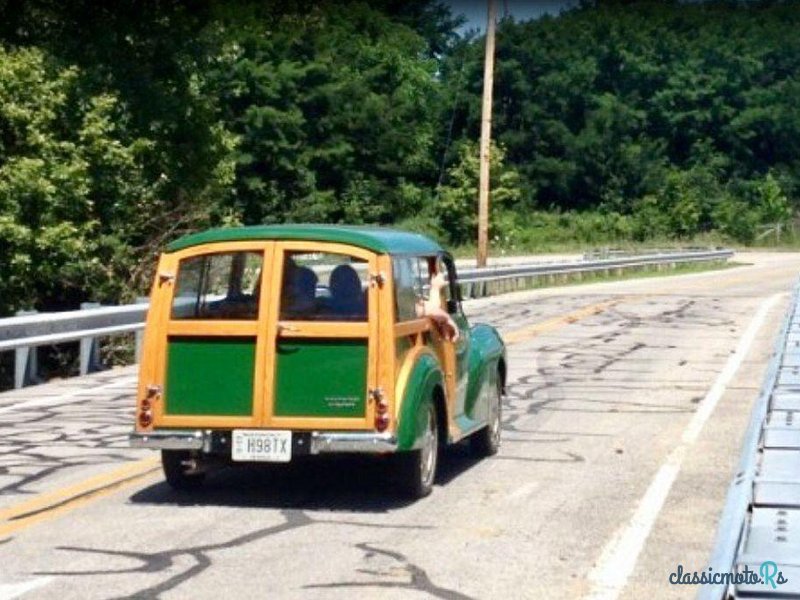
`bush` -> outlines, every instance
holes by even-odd
[[[715,213],[714,218],[721,232],[735,241],[745,244],[751,244],[755,239],[759,223],[759,215],[758,211],[750,207],[744,202],[734,198],[728,197],[719,204]]]

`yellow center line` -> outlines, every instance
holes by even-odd
[[[661,293],[649,292],[642,294],[629,294],[623,297],[586,306],[578,310],[518,329],[502,335],[503,339],[508,345],[530,340],[541,334],[552,331],[561,327],[601,313],[618,304],[647,297],[679,295],[687,291],[679,290]],[[745,282],[752,282],[754,273],[751,271],[736,277],[730,277],[719,283],[718,288],[726,289]],[[708,282],[704,280],[688,282],[688,288],[694,288],[708,286]],[[714,276],[719,275],[727,275],[729,271],[711,271],[700,275]]]
[[[152,456],[145,459],[126,464],[116,469],[87,479],[78,483],[51,491],[42,493],[26,501],[0,510],[0,539],[16,531],[72,511],[93,501],[138,483],[144,478],[159,470],[159,456]]]
[[[586,318],[599,314],[614,306],[627,300],[629,298],[620,298],[590,305],[569,313],[540,322],[502,335],[505,341],[508,345],[530,340],[539,335],[579,321]]]

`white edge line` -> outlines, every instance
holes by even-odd
[[[29,581],[12,584],[6,584],[0,583],[0,600],[11,600],[19,597],[33,590],[48,584],[53,581],[53,577],[41,577]]]
[[[682,462],[689,449],[698,438],[705,424],[710,417],[728,385],[740,367],[768,313],[784,294],[778,293],[763,301],[708,393],[701,402],[684,430],[679,445],[671,451],[646,490],[629,522],[618,529],[605,545],[595,566],[589,574],[590,591],[586,598],[592,600],[615,600],[624,587],[637,562],[638,557],[680,470]]]

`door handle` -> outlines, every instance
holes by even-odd
[[[278,332],[279,334],[283,332],[297,332],[301,330],[297,327],[278,322]]]

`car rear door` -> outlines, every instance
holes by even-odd
[[[143,367],[153,374],[152,380],[161,390],[161,401],[154,406],[154,427],[199,427],[218,428],[257,427],[263,423],[265,364],[267,349],[266,331],[270,316],[270,305],[261,301],[269,291],[274,242],[230,242],[223,244],[207,244],[162,257],[154,286],[146,343],[149,355]]]
[[[269,323],[266,333],[267,344],[264,405],[264,424],[274,428],[297,429],[369,429],[374,427],[373,404],[369,402],[369,391],[377,386],[378,327],[379,317],[378,286],[373,284],[373,274],[377,272],[375,255],[363,249],[335,243],[285,241],[276,243],[270,305],[275,307],[275,319]]]

